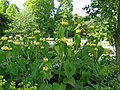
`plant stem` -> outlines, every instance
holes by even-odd
[[[58,81],[60,84],[61,74],[61,61],[60,63],[59,72]]]

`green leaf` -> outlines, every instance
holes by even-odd
[[[65,36],[64,34],[65,30],[65,28],[64,27],[60,27],[59,30],[59,38],[61,38]]]
[[[13,59],[14,58],[18,58],[19,54],[18,50],[19,48],[15,46],[14,45],[12,52]]]
[[[75,34],[75,37],[74,37],[76,45],[76,49],[78,49],[80,46],[81,39],[79,34]]]
[[[35,61],[30,65],[31,73],[31,74],[33,78],[36,78],[39,70],[38,67],[39,69],[39,63]]]
[[[76,83],[75,86],[73,90],[84,90],[83,87],[84,89],[83,82],[79,81],[77,81],[76,79]]]
[[[59,45],[57,44],[58,45],[54,45],[55,52],[56,51],[59,55]]]
[[[68,56],[71,56],[72,52],[72,48],[68,47],[67,50]]]
[[[90,49],[90,47],[86,46],[84,46],[80,52],[79,54],[78,52],[79,58],[85,57],[84,56],[88,55],[88,53]]]
[[[71,78],[75,73],[76,69],[74,65],[75,64],[70,63],[67,59],[67,61],[65,61],[64,68],[64,72],[67,77],[67,78]]]
[[[46,79],[49,80],[53,77],[52,76],[51,72],[46,72]]]
[[[104,52],[104,48],[100,46],[98,47],[97,58],[99,58]]]
[[[46,84],[42,83],[39,89],[40,90],[52,90],[52,85],[50,84]]]
[[[27,60],[23,59],[25,58],[19,58],[21,59],[17,59],[18,64],[19,64],[21,69],[24,71],[26,70],[25,64],[26,65],[27,64]]]
[[[84,85],[89,81],[89,71],[85,72],[87,71],[83,71],[81,77],[81,81],[82,81]]]
[[[75,80],[72,76],[71,78],[66,78],[62,81],[66,84],[70,84],[71,86],[75,86]]]
[[[16,63],[12,62],[11,61],[10,65],[7,65],[7,71],[16,76],[18,76],[18,65]]]
[[[59,61],[60,59],[58,56],[53,59],[52,60],[52,64],[54,64],[54,63]]]
[[[0,63],[4,62],[6,57],[5,58],[6,55],[4,51],[0,51]]]
[[[86,86],[85,85],[84,90],[97,90],[95,89],[90,86]]]
[[[53,90],[66,90],[66,85],[62,84],[60,85],[56,83],[53,83]]]

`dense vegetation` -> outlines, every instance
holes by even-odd
[[[0,3],[0,38],[0,90],[120,90],[120,71],[119,62],[120,62],[118,57],[120,49],[118,48],[119,44],[119,35],[117,34],[119,31],[119,9],[120,5],[118,5],[120,2],[117,0],[104,0],[104,2],[101,0],[93,0],[92,3],[84,8],[89,14],[88,16],[82,17],[75,14],[75,15],[72,14],[73,8],[72,4],[72,0],[64,0],[60,1],[60,5],[58,8],[54,8],[54,4],[53,0],[27,0],[24,5],[26,7],[21,11],[19,11],[19,8],[14,4],[9,5],[9,2],[6,0],[1,0]],[[110,54],[114,54],[108,49],[104,48],[104,44],[100,43],[103,41],[108,41],[110,45],[115,46],[117,51],[116,58]],[[109,1],[113,1],[112,3]]]

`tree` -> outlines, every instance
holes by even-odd
[[[5,13],[7,8],[8,8],[9,4],[8,0],[0,0],[0,13]]]
[[[54,5],[54,1],[52,0],[27,0],[24,5],[26,9],[27,8],[31,10],[34,15],[35,13],[35,18],[34,19],[36,24],[40,26],[39,27],[41,31],[45,31],[49,32],[49,30],[51,27],[51,26],[55,25],[53,23],[54,21],[52,17],[51,18],[52,14],[52,13]]]
[[[103,27],[107,27],[107,29],[103,29],[103,32],[106,33],[107,33],[107,36],[109,43],[110,41],[112,45],[115,45],[116,49],[116,56],[117,64],[119,64],[120,66],[120,34],[119,36],[120,30],[120,19],[119,21],[120,17],[120,1],[118,0],[103,0],[105,1],[101,0],[92,0],[92,3],[84,8],[90,16],[90,18],[93,18],[97,20],[95,21],[101,23],[101,24]]]
[[[115,37],[116,41],[116,54],[117,64],[119,64],[120,66],[120,33],[119,35],[120,31],[120,2],[119,0],[118,11],[118,27],[116,31],[116,39]]]
[[[13,16],[17,15],[15,14],[19,12],[19,8],[14,4],[11,4],[11,6],[10,4],[6,10],[6,14],[11,17],[15,17]]]
[[[5,34],[4,33],[3,31],[9,29],[10,27],[9,28],[9,23],[11,23],[11,20],[9,19],[8,18],[5,14],[1,14],[0,12],[0,36]]]
[[[15,33],[28,33],[32,32],[32,28],[34,27],[34,15],[31,10],[30,10],[26,8],[21,12],[17,13],[15,17],[14,18],[12,25],[13,29],[12,32]]]

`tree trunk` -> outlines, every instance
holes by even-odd
[[[118,27],[116,31],[116,56],[117,64],[120,65],[120,1],[117,2],[119,2],[118,9]]]

